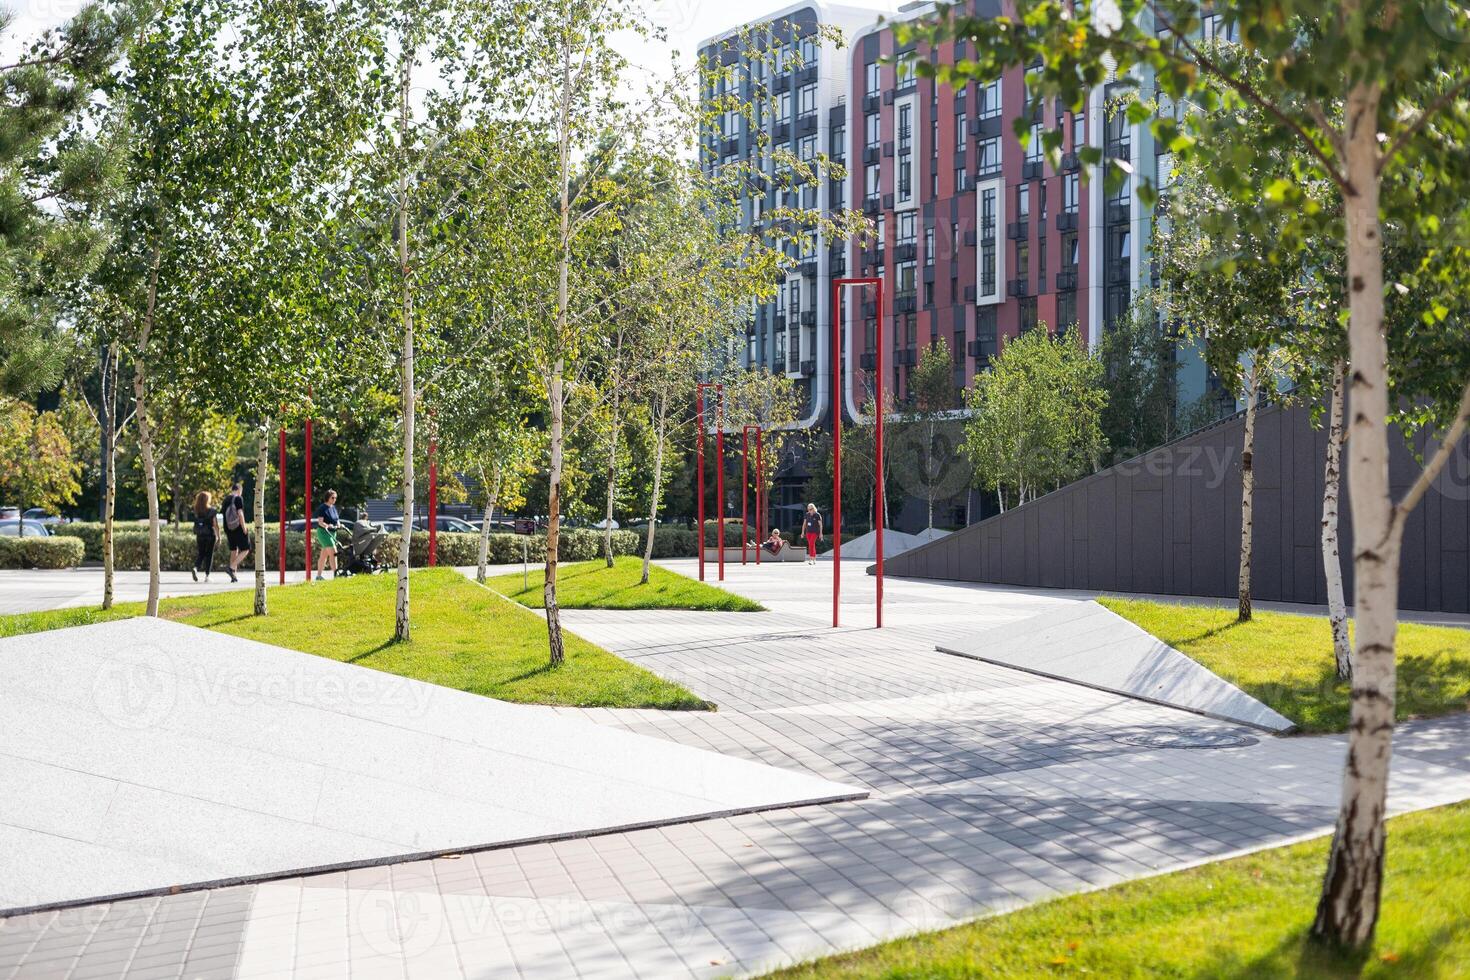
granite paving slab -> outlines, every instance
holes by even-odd
[[[568,712],[500,701],[164,620],[140,618],[0,639],[0,852],[6,855],[0,881],[0,913],[211,883],[229,882],[794,805],[863,797],[865,789],[603,726]]]

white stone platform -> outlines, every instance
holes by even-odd
[[[514,842],[551,839],[806,803],[866,797],[862,789],[595,724],[566,711],[508,703],[167,621],[135,619],[0,640],[0,913],[212,882],[235,882],[311,869],[358,866]]]
[[[1294,723],[1193,660],[1096,602],[1086,601],[1058,607],[1032,617],[994,627],[937,646],[940,651],[1021,670],[1279,733],[1293,730]]]

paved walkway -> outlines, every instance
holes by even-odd
[[[61,570],[0,570],[0,615],[63,608],[99,605],[102,597],[103,573],[99,566]],[[193,582],[188,571],[161,573],[161,597],[198,595],[254,587],[253,571],[247,568],[238,573],[239,583],[231,583],[222,569],[216,569],[208,582]],[[114,579],[114,593],[116,602],[141,602],[147,599],[148,575],[147,571],[116,571]],[[288,572],[287,583],[303,582],[303,572]],[[273,569],[267,576],[268,586],[279,583],[279,573]]]
[[[771,613],[568,612],[569,626],[720,703],[718,714],[598,710],[574,712],[598,722],[866,787],[869,800],[800,808],[49,913],[0,921],[0,976],[434,977],[655,977],[740,975],[1020,905],[1326,832],[1333,820],[1343,754],[1343,738],[1279,738],[1219,721],[934,651],[976,630],[1064,608],[1078,599],[942,583],[890,581],[884,631],[871,630],[872,581],[844,562],[844,629],[830,629],[830,566],[726,567],[730,586],[767,603]],[[1396,812],[1470,797],[1470,715],[1401,726],[1397,742],[1391,804]]]

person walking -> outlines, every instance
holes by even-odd
[[[195,582],[199,581],[199,573],[204,572],[204,582],[208,582],[212,567],[214,553],[218,539],[219,511],[211,506],[213,496],[207,491],[200,490],[195,496],[193,506],[193,528],[196,539],[196,559],[190,573]]]
[[[336,490],[328,489],[325,500],[318,508],[314,517],[314,539],[319,551],[317,578],[323,577],[325,567],[329,563],[335,578],[338,573],[336,532],[340,527],[340,518],[335,503],[337,496]]]
[[[251,547],[246,525],[245,507],[242,492],[242,481],[237,481],[232,484],[230,492],[225,499],[222,513],[225,532],[230,551],[230,557],[227,572],[232,582],[239,582],[236,573],[240,565],[249,554]]]
[[[803,531],[807,545],[807,564],[815,564],[817,553],[816,548],[823,535],[823,523],[822,518],[814,503],[808,503],[803,521]]]

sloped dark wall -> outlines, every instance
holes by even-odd
[[[1244,417],[1236,416],[1156,450],[1083,479],[1015,509],[887,560],[887,574],[1039,587],[1228,597],[1236,594],[1240,516],[1240,454]],[[1325,580],[1319,547],[1325,433],[1313,427],[1309,407],[1265,408],[1258,414],[1255,456],[1253,594],[1256,599],[1324,604]],[[1470,441],[1467,437],[1410,519],[1405,531],[1401,603],[1405,609],[1470,613]],[[1414,480],[1419,467],[1398,433],[1391,433],[1391,479],[1399,495]],[[1351,517],[1344,477],[1341,525],[1345,586],[1352,602]]]

